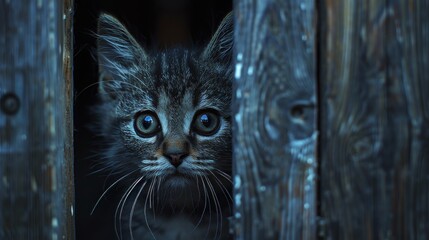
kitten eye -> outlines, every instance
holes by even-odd
[[[161,127],[157,116],[154,112],[148,111],[142,111],[144,112],[140,112],[135,115],[134,124],[134,128],[136,132],[139,136],[147,138],[155,135],[160,131]]]
[[[200,135],[207,136],[209,136],[214,134],[218,131],[220,124],[220,118],[216,111],[209,109],[198,111],[194,118],[193,123],[193,131]]]

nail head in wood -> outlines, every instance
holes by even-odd
[[[20,107],[20,101],[18,97],[15,93],[9,92],[5,94],[0,98],[0,105],[1,111],[5,113],[7,115],[15,115],[18,111]]]

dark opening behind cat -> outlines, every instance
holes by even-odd
[[[111,220],[115,222],[117,237],[123,239],[228,239],[233,237],[229,234],[228,219],[231,213],[232,202],[231,195],[231,114],[230,107],[232,91],[232,70],[233,18],[230,13],[223,21],[207,46],[201,49],[171,49],[151,52],[143,48],[116,18],[103,13],[99,18],[97,48],[100,76],[99,90],[101,97],[101,103],[97,108],[97,119],[96,130],[103,140],[102,162],[104,170],[117,178],[110,188],[120,186],[123,190],[115,214]]]

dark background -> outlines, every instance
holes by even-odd
[[[97,170],[102,166],[96,164],[96,159],[92,156],[97,152],[96,137],[86,128],[92,120],[91,106],[96,103],[98,72],[95,55],[96,50],[95,39],[97,17],[102,12],[110,13],[120,20],[143,46],[152,49],[180,46],[200,46],[208,42],[221,20],[232,8],[232,0],[133,0],[76,0],[74,18],[74,92],[75,96],[74,109],[74,117],[75,129],[74,133],[75,149],[75,181],[76,190],[75,194],[76,202],[75,212],[76,216],[76,233],[77,239],[115,239],[114,224],[114,212],[118,201],[114,196],[118,194],[115,188],[104,196],[91,216],[91,211],[100,196],[114,180],[108,178],[108,172],[91,173]]]

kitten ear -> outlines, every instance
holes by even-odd
[[[232,59],[233,37],[233,15],[231,11],[222,21],[203,53],[203,57],[207,59],[211,59],[217,61],[229,63]]]
[[[106,14],[101,14],[98,21],[97,36],[97,55],[99,67],[100,79],[99,89],[101,93],[107,93],[113,97],[114,92],[119,91],[122,84],[119,82],[126,80],[129,75],[135,71],[136,67],[147,59],[146,53],[143,49],[127,30],[117,19],[110,15]]]

